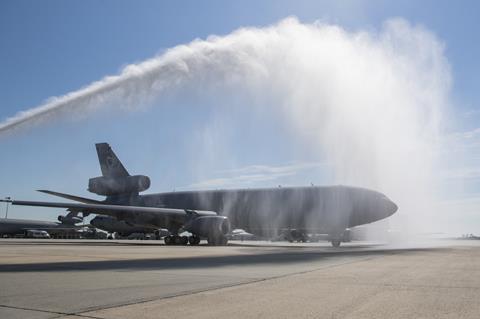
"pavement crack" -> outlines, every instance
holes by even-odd
[[[0,307],[3,308],[7,308],[21,310],[38,312],[54,314],[63,315],[72,315],[72,313],[66,312],[61,312],[48,310],[31,308],[25,307],[12,306],[0,304]]]

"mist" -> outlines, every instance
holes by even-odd
[[[165,92],[188,90],[202,90],[211,95],[223,90],[247,95],[258,102],[242,106],[251,109],[252,113],[261,112],[285,123],[288,131],[299,144],[327,162],[333,171],[335,183],[366,187],[381,191],[397,203],[400,209],[391,220],[400,231],[422,232],[435,229],[433,208],[438,199],[436,193],[438,181],[435,173],[439,163],[436,153],[441,143],[446,111],[448,107],[451,76],[442,41],[424,27],[413,25],[402,19],[387,20],[380,30],[346,30],[340,26],[319,22],[311,24],[300,23],[296,18],[287,18],[271,26],[260,28],[242,28],[224,36],[215,36],[174,47],[151,59],[126,66],[118,75],[108,76],[83,88],[59,97],[50,98],[43,104],[7,118],[0,123],[0,134],[9,134],[53,121],[95,115],[96,111],[116,105],[123,111],[134,112],[148,105],[158,107]]]

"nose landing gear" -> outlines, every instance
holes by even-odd
[[[342,232],[335,233],[330,235],[330,241],[333,247],[338,247],[340,246],[342,242],[350,242],[351,240],[351,236],[350,229],[347,228]]]
[[[331,243],[333,247],[340,247],[341,243],[341,240],[332,240]]]

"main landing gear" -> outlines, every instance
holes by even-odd
[[[199,245],[200,241],[200,237],[196,235],[188,236],[170,235],[163,238],[166,245],[188,245],[186,244],[195,245]],[[229,239],[225,236],[211,236],[213,237],[208,237],[207,240],[208,244],[212,246],[222,246],[227,245]]]
[[[164,237],[164,241],[166,245],[186,245],[190,242],[190,245],[198,245],[200,242],[200,237],[194,235],[192,236],[188,236],[170,235]]]

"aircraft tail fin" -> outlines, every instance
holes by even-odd
[[[102,174],[104,177],[111,178],[126,177],[130,175],[118,158],[113,151],[108,143],[97,143],[96,148],[99,161],[101,168]]]

